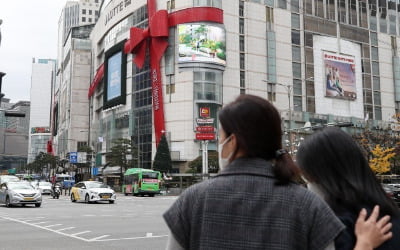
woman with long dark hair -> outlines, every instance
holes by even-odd
[[[174,247],[168,249],[312,249],[318,250],[325,249],[337,236],[345,228],[325,202],[307,190],[292,181],[299,175],[299,170],[287,152],[282,149],[282,141],[281,118],[275,107],[263,98],[250,95],[241,95],[236,100],[222,108],[219,114],[220,127],[219,134],[219,142],[220,172],[216,177],[192,186],[187,189],[163,216],[171,232]]]
[[[392,231],[394,237],[383,244],[377,249],[400,249],[400,226],[399,209],[393,201],[388,197],[369,166],[368,162],[358,144],[346,133],[338,128],[333,127],[329,127],[315,133],[305,140],[300,146],[297,153],[297,162],[301,169],[310,189],[321,196],[328,204],[339,218],[346,226],[346,230],[342,232],[335,241],[335,245],[336,249],[353,249],[356,242],[356,237],[354,233],[355,224],[360,210],[364,208],[371,211],[375,205],[379,205],[381,215],[391,215]]]

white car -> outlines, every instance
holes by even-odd
[[[52,193],[52,184],[49,182],[42,181],[38,182],[36,187],[40,190],[41,194],[47,194],[51,195]]]
[[[0,203],[4,203],[7,207],[11,207],[13,205],[20,205],[24,206],[27,204],[33,204],[37,207],[40,207],[42,202],[42,197],[40,191],[34,188],[29,182],[24,182],[21,181],[17,182],[5,182],[0,185]]]
[[[107,201],[112,204],[116,199],[116,195],[114,191],[107,185],[103,183],[95,181],[84,181],[76,184],[72,187],[71,192],[71,201],[74,202],[79,201],[83,201],[87,203],[102,201]]]
[[[20,181],[20,180],[17,176],[9,175],[0,175],[0,184],[5,183],[3,182],[8,182],[13,181],[11,182]]]

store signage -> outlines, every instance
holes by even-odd
[[[210,108],[208,107],[200,107],[200,117],[206,118],[210,117]]]
[[[214,132],[215,130],[216,129],[212,126],[197,126],[196,129],[197,132]]]
[[[216,136],[215,137],[215,133],[196,133],[196,140],[215,140]]]
[[[207,118],[205,119],[201,118],[197,118],[196,121],[198,124],[210,124],[214,123],[214,118]]]
[[[131,4],[131,0],[125,0],[121,1],[117,4],[116,4],[114,8],[112,8],[107,14],[106,12],[105,21],[105,25],[107,25],[107,24],[112,18],[116,16],[121,12],[128,6]]]

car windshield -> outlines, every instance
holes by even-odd
[[[19,182],[15,182],[13,183],[8,183],[9,190],[10,189],[23,189],[30,190],[34,189],[29,183]]]
[[[51,186],[51,183],[49,182],[39,182],[39,187],[47,186]]]
[[[15,176],[2,176],[1,179],[2,182],[19,181],[19,178]]]
[[[109,186],[103,183],[99,182],[88,182],[90,183],[86,183],[86,187],[89,188],[109,188]]]

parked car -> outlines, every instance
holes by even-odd
[[[2,203],[9,207],[13,205],[20,205],[24,206],[27,204],[33,204],[37,207],[40,207],[42,202],[42,197],[40,191],[34,188],[29,182],[24,182],[20,181],[18,182],[5,182],[0,185],[0,203]]]
[[[79,201],[83,201],[87,203],[102,201],[107,201],[112,204],[116,199],[116,195],[113,189],[112,189],[107,185],[103,183],[95,181],[84,181],[76,184],[72,187],[71,192],[71,201],[74,202]]]
[[[386,193],[388,197],[392,198],[397,204],[398,205],[400,206],[400,187],[399,187],[395,185],[386,184],[382,184],[382,186]]]
[[[42,193],[40,194],[50,194],[48,195],[52,194],[52,184],[49,182],[41,181],[37,183],[37,186],[38,190]]]
[[[20,181],[20,180],[17,176],[11,175],[0,175],[0,184],[1,184],[5,182],[14,181]]]

